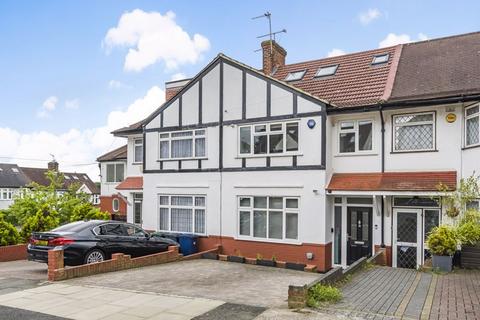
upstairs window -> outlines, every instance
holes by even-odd
[[[201,130],[184,131],[165,133],[160,133],[160,160],[190,159],[202,158],[206,157],[206,129],[199,129]]]
[[[106,167],[106,182],[109,183],[113,183],[120,182],[124,180],[124,164],[122,163],[118,163],[114,164],[107,164]]]
[[[373,133],[373,120],[360,120],[356,121],[352,120],[353,121],[343,121],[339,123],[339,153],[352,153],[359,152],[372,151],[373,149],[372,137]]]
[[[465,109],[465,143],[466,147],[480,144],[480,134],[479,136],[480,128],[480,113],[479,111],[480,105],[477,105],[469,107]]]
[[[143,139],[138,139],[134,140],[134,163],[142,163],[143,161]]]
[[[291,122],[287,123],[278,123],[262,124],[243,126],[239,127],[239,155],[261,155],[282,154],[294,152],[298,152],[298,142],[299,126],[298,122]]]
[[[289,73],[288,74],[285,79],[285,81],[294,81],[301,80],[305,74],[306,72],[306,70],[300,70],[302,71],[297,71]]]
[[[371,64],[374,65],[382,64],[388,62],[389,58],[389,54],[379,54],[381,55],[376,55],[374,56]]]
[[[419,151],[431,151],[435,149],[435,112],[429,112],[427,113],[405,114],[393,116],[393,151],[396,152]]]
[[[334,75],[336,72],[338,67],[338,63],[337,65],[334,65],[322,67],[319,68],[315,76],[316,77],[322,77]]]

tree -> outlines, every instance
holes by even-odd
[[[20,237],[18,232],[16,228],[10,223],[9,223],[2,219],[1,215],[0,217],[0,246],[4,246],[17,244],[18,242]]]

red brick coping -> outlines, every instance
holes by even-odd
[[[25,260],[27,257],[27,244],[17,244],[19,245],[1,246],[0,247],[0,262],[5,262],[19,260]]]
[[[53,249],[48,251],[48,281],[59,281],[79,277],[103,273],[123,270],[178,261],[182,259],[182,255],[178,253],[178,246],[169,246],[168,251],[141,257],[131,258],[130,255],[125,255],[121,253],[112,254],[112,259],[101,262],[66,268],[64,266],[64,254],[63,250],[57,250]]]

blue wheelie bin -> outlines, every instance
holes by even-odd
[[[198,236],[190,234],[182,234],[178,236],[178,241],[180,245],[180,253],[181,253],[186,256],[189,255],[193,254],[198,252]]]

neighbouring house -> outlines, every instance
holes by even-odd
[[[50,185],[50,181],[46,178],[46,173],[50,170],[59,172],[59,164],[55,160],[48,163],[48,168],[41,168],[21,167],[16,164],[4,163],[0,163],[0,209],[6,209],[14,202],[14,196],[18,194],[23,188],[29,188],[31,183],[36,183],[43,186],[47,186]],[[79,173],[61,172],[64,176],[64,182],[61,188],[56,191],[60,193],[67,191],[70,186],[75,183],[80,187],[78,191],[91,195],[91,200],[94,205],[99,205],[100,201],[100,191],[97,185],[84,173]]]
[[[361,257],[371,255],[380,248],[386,248],[388,262],[397,267],[414,268],[422,265],[429,254],[424,239],[431,228],[448,219],[438,198],[439,183],[454,191],[460,179],[480,171],[480,55],[480,33],[471,33],[286,65],[286,50],[277,43],[262,42],[263,63],[261,71],[220,54],[193,78],[166,84],[166,102],[147,118],[128,127],[115,130],[113,135],[127,139],[127,146],[99,158],[102,175],[102,195],[120,194],[125,200],[127,220],[151,230],[198,234],[201,250],[220,243],[225,254],[270,258],[316,265],[319,271],[325,271],[336,265],[346,267]],[[115,158],[115,153],[121,153],[121,159]]]

